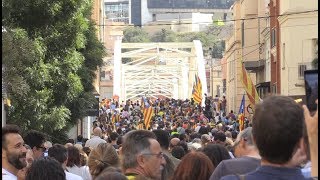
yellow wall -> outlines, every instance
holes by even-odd
[[[307,65],[307,69],[311,67],[311,63],[314,57],[315,57],[313,43],[312,39],[318,38],[318,13],[310,13],[308,14],[304,14],[285,16],[279,18],[280,26],[280,31],[281,67],[281,94],[290,96],[297,95],[305,95],[303,84],[304,86],[304,80],[298,77],[298,66],[301,62]],[[306,5],[310,4],[314,4],[315,0],[305,1]]]

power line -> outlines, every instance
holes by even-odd
[[[319,25],[316,23],[317,24],[313,23],[312,23],[310,24],[301,24],[297,25],[285,26],[279,26],[280,30],[282,28],[291,27],[306,26]],[[249,28],[244,28],[244,30],[251,29],[257,29],[260,27],[253,27]],[[240,28],[238,28],[234,30],[236,30],[237,31],[242,29]],[[270,28],[270,26],[269,26],[265,28]]]
[[[244,21],[258,19],[265,19],[273,17],[290,16],[290,15],[305,14],[314,12],[318,12],[318,9],[314,10],[310,10],[306,11],[294,12],[283,14],[277,15],[261,16],[246,18],[235,19],[227,20],[217,20],[210,22],[206,22],[209,23],[216,23],[227,22]],[[155,24],[137,25],[130,24],[116,25],[111,25],[99,24],[96,26],[115,26],[119,27],[124,26],[155,26],[172,25],[177,25],[194,24],[203,24],[201,23],[197,23],[187,22],[181,23],[181,22],[179,23],[173,23]]]
[[[257,50],[261,49],[259,48],[257,48],[245,54],[238,58],[236,58],[225,63],[221,63],[217,65],[211,66],[210,67],[212,68],[221,66],[235,61],[244,57],[256,51]],[[239,49],[235,49],[235,51],[238,50],[244,49],[242,48],[237,48]],[[196,71],[194,70],[189,70],[192,71]],[[260,44],[255,44],[258,45]]]

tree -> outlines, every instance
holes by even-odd
[[[91,83],[95,76],[95,72],[102,63],[102,58],[105,53],[104,47],[97,39],[93,22],[90,18],[92,6],[91,1],[83,0],[78,1],[68,0],[55,0],[51,1],[37,0],[33,1],[29,0],[8,0],[3,2],[3,24],[8,30],[8,34],[3,37],[3,49],[7,50],[3,56],[4,59],[3,64],[6,68],[4,75],[6,73],[5,84],[7,84],[8,95],[12,102],[12,107],[8,113],[8,123],[18,124],[23,130],[35,129],[46,133],[53,138],[53,136],[58,136],[63,139],[51,139],[55,142],[64,143],[66,136],[66,132],[81,118],[86,114],[86,109],[94,104],[95,99],[92,93],[93,88]],[[10,75],[17,73],[18,81]],[[23,85],[19,91],[19,84]]]
[[[316,51],[316,56],[312,62],[312,65],[314,69],[318,69],[318,41],[316,41],[316,48],[317,46]]]
[[[176,33],[170,30],[163,29],[160,31],[155,33],[151,38],[152,41],[155,42],[173,42],[177,41],[177,37]]]
[[[125,29],[124,28],[123,34],[123,38],[122,42],[126,43],[127,42],[135,43],[140,42],[150,42],[150,38],[148,33],[143,30],[142,28],[138,27],[129,27]]]

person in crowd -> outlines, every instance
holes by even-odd
[[[173,157],[177,158],[177,159],[181,160],[182,158],[186,153],[183,147],[179,145],[178,145],[174,147],[171,152]]]
[[[261,157],[261,166],[256,169],[255,171],[241,175],[230,175],[220,178],[223,180],[233,180],[241,178],[244,178],[248,180],[256,179],[263,180],[272,179],[276,180],[279,179],[302,180],[307,179],[302,175],[301,170],[296,166],[302,162],[297,162],[293,155],[299,150],[304,151],[303,133],[304,115],[303,110],[299,104],[289,97],[283,96],[270,96],[265,98],[262,102],[256,105],[252,122],[252,133],[254,141]]]
[[[175,137],[171,139],[169,145],[169,151],[171,151],[171,150],[174,146],[178,145],[178,144],[180,141],[180,139]]]
[[[114,148],[118,150],[119,149],[119,145],[117,143],[119,136],[119,134],[115,132],[111,132],[111,133],[109,138],[110,142],[108,142],[112,144]]]
[[[209,158],[212,162],[215,168],[217,167],[220,162],[224,160],[231,159],[230,155],[226,148],[223,146],[219,144],[208,144],[207,146],[202,149],[202,152],[209,157]]]
[[[122,156],[122,167],[124,172],[128,179],[137,179],[145,177],[146,178],[157,179],[161,178],[162,171],[165,165],[164,153],[163,155],[160,145],[156,138],[155,134],[149,131],[145,130],[134,130],[129,132],[125,135],[120,153]]]
[[[66,143],[71,143],[73,146],[75,143],[74,139],[71,139],[69,138]]]
[[[90,152],[91,152],[93,148],[89,147],[84,147],[82,148],[83,152],[85,152],[86,153],[89,158]]]
[[[89,167],[87,166],[81,166],[80,163],[80,152],[76,147],[72,146],[67,148],[68,152],[68,160],[66,165],[67,167],[68,172],[81,176],[84,180],[91,180],[92,178],[89,171]]]
[[[33,152],[30,146],[26,144],[25,145],[25,146],[27,150],[26,156],[27,168],[29,168],[34,160],[33,156]]]
[[[52,158],[48,157],[43,157],[35,160],[31,166],[27,171],[25,180],[66,180],[66,175],[64,170],[59,162]]]
[[[174,171],[180,162],[180,160],[173,156],[169,151],[169,133],[163,130],[153,130],[153,132],[156,136],[161,148],[161,150],[166,156],[166,163],[162,172],[162,176],[164,179],[168,179],[171,177],[172,177]]]
[[[180,141],[177,146],[181,146],[184,150],[185,153],[188,153],[189,152],[188,143],[184,141]]]
[[[80,150],[80,166],[87,166],[88,164],[88,155],[82,150]]]
[[[25,146],[23,138],[21,136],[20,129],[18,126],[14,125],[9,125],[9,124],[3,127],[2,128],[2,178],[5,180],[12,180],[17,179],[17,177],[19,170],[21,170],[27,166],[26,157],[27,150]]]
[[[74,144],[73,146],[77,148],[78,150],[79,148],[80,153],[82,151],[83,147],[81,144]]]
[[[99,145],[98,144],[102,143],[106,143],[106,141],[105,140],[101,138],[102,132],[101,128],[100,127],[96,127],[93,131],[94,136],[85,143],[85,147],[90,147],[95,148]]]
[[[82,135],[78,135],[77,138],[76,144],[81,144],[82,146],[83,142],[83,136]]]
[[[92,150],[89,156],[88,163],[90,173],[93,179],[94,180],[95,180],[96,177],[99,176],[104,169],[111,167],[120,168],[120,161],[117,153],[115,149],[112,144],[106,143],[100,143],[97,147]]]
[[[25,143],[29,145],[31,148],[33,152],[34,159],[36,159],[44,156],[44,152],[46,151],[46,147],[44,145],[46,141],[46,135],[43,133],[38,131],[32,130],[30,130],[23,139],[24,139]]]
[[[229,143],[231,143],[229,139],[228,143],[227,140],[225,133],[222,131],[217,131],[219,132],[215,133],[214,138],[214,142],[215,144],[219,144],[225,147],[226,147],[229,153],[231,158],[234,158],[234,156],[232,152],[231,153],[231,148],[227,148],[229,147],[230,147],[231,144]]]
[[[206,155],[201,152],[190,152],[183,157],[180,164],[178,166],[174,173],[172,180],[194,180],[199,179],[204,180],[209,179],[210,176],[214,169],[214,167],[211,161]]]
[[[311,175],[313,179],[318,179],[318,127],[319,129],[318,122],[318,98],[316,101],[317,107],[316,111],[312,111],[310,112],[306,105],[302,105],[304,112],[305,124],[307,132],[308,141],[308,145],[307,149],[309,150],[311,162]]]
[[[211,143],[211,139],[210,135],[206,134],[202,134],[204,135],[201,135],[201,141],[202,147],[204,147],[208,144]]]
[[[64,145],[66,148],[75,146],[73,144],[69,142],[70,143],[67,143]]]
[[[64,169],[66,176],[66,180],[83,180],[83,178],[77,175],[66,171],[66,166],[68,158],[68,152],[66,147],[60,144],[55,144],[50,148],[48,150],[48,156],[56,160],[60,163],[62,168]]]
[[[128,180],[126,176],[123,174],[122,173],[120,169],[112,167],[109,167],[107,168],[96,177],[95,180]]]
[[[239,135],[234,145],[234,150],[236,158],[221,161],[215,169],[213,173],[210,178],[210,180],[214,180],[219,179],[224,176],[232,174],[244,174],[253,171],[260,166],[261,160],[261,156],[260,158],[259,152],[254,143],[252,137],[252,127],[248,127],[239,133]]]

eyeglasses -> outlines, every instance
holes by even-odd
[[[161,152],[157,154],[151,153],[145,153],[141,155],[153,155],[160,159],[164,158],[164,154],[165,153]]]

